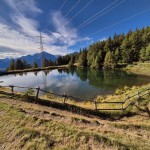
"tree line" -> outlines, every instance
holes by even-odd
[[[9,66],[9,67],[6,69],[10,71],[13,70],[21,70],[26,69],[30,69],[34,68],[32,69],[39,68],[41,66],[43,67],[41,68],[51,66],[55,66],[56,64],[56,62],[51,61],[53,60],[44,59],[46,58],[42,59],[41,65],[37,65],[39,64],[35,61],[33,64],[29,64],[26,60],[23,59],[23,60],[19,58],[20,59],[11,59]]]
[[[150,59],[150,27],[145,27],[147,28],[137,29],[134,31],[130,30],[126,35],[124,34],[113,34],[115,35],[111,38],[110,36],[107,40],[103,41],[99,41],[91,45],[87,48],[82,49],[79,53],[72,54],[64,56],[61,56],[61,61],[59,65],[64,64],[69,64],[70,67],[76,63],[76,64],[81,67],[85,67],[89,66],[89,67],[98,69],[99,68],[112,69],[116,68],[119,64],[129,64],[134,62],[143,61],[149,61]]]

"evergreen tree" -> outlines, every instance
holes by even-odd
[[[78,66],[85,67],[87,66],[87,53],[86,49],[83,49],[83,51],[81,51],[81,54],[79,56]]]
[[[42,61],[42,67],[48,67],[49,66],[49,62],[45,57]]]
[[[132,59],[132,62],[135,62],[139,60],[139,52],[142,46],[141,36],[139,30],[136,30],[136,31],[132,33],[129,39],[131,43],[131,47],[130,50],[132,52],[130,52],[132,55],[130,59]]]
[[[112,39],[109,37],[107,41],[106,40],[104,48],[105,52],[112,51]]]
[[[15,70],[15,60],[13,59],[11,59],[8,69],[9,70]]]
[[[146,60],[149,61],[150,59],[150,43],[146,48]]]
[[[75,56],[73,55],[71,55],[71,60],[70,58],[69,65],[70,67],[74,65],[75,61]]]
[[[38,68],[38,65],[35,61],[33,64],[33,68]]]
[[[103,56],[102,51],[99,51],[98,55],[97,55],[95,60],[93,62],[91,66],[92,68],[96,68],[97,69],[102,67],[103,61]]]
[[[142,48],[140,51],[140,59],[141,61],[145,61],[146,59],[146,48]]]
[[[114,69],[116,67],[116,63],[112,52],[108,51],[105,57],[104,64],[104,69]]]
[[[130,41],[129,40],[127,36],[123,41],[121,45],[121,49],[122,53],[121,56],[122,54],[122,62],[125,63],[130,63],[134,60],[132,60],[132,55],[131,46],[132,46]]]
[[[57,60],[57,64],[60,65],[64,64],[63,63],[63,59],[62,56],[59,56]]]
[[[142,48],[140,51],[140,60],[142,61],[146,61],[150,60],[150,43],[146,48]]]
[[[54,66],[54,63],[50,58],[49,62],[49,66]]]
[[[21,59],[17,59],[15,65],[15,70],[20,70],[24,69],[24,67],[23,63]]]
[[[115,56],[113,57],[115,57],[115,61],[118,62],[119,62],[120,58],[120,53],[119,48],[116,48],[115,52]]]

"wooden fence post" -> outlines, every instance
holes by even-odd
[[[148,93],[150,96],[150,89],[148,89]]]
[[[97,110],[97,103],[95,98],[94,102],[95,106],[95,110]]]
[[[138,99],[136,100],[140,101],[141,96],[140,98],[140,92],[138,90],[137,96],[138,94]]]
[[[37,89],[36,99],[38,99],[40,88],[39,86]]]
[[[64,93],[64,97],[63,101],[64,105],[66,101],[66,93]]]
[[[12,85],[10,85],[11,89],[11,91],[14,95],[14,86]]]

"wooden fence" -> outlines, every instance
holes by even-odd
[[[134,105],[136,101],[140,101],[140,99],[146,95],[149,95],[150,97],[150,88],[149,88],[139,91],[135,94],[128,96],[127,97],[127,98],[122,101],[118,101],[110,102],[112,101],[97,102],[95,100],[95,109],[100,110],[126,110],[130,105]],[[103,108],[105,109],[101,108],[98,108],[99,103],[100,104],[109,104],[107,105],[114,104],[118,104],[119,108],[107,108],[109,109]],[[134,97],[134,101],[133,99]]]
[[[20,88],[31,89],[36,90],[35,97],[37,100],[39,97],[39,93],[42,92],[48,94],[52,94],[56,96],[64,98],[63,99],[63,100],[64,105],[67,101],[67,99],[70,99],[78,101],[89,101],[94,103],[94,109],[97,110],[126,110],[130,105],[134,105],[135,101],[140,101],[140,99],[146,95],[150,95],[150,88],[145,89],[137,92],[136,94],[129,96],[125,99],[122,101],[115,101],[111,102],[111,101],[98,102],[95,100],[87,100],[86,98],[86,100],[82,98],[69,95],[63,94],[59,94],[51,92],[41,89],[40,88],[40,87],[35,88],[31,87],[13,86],[15,85],[4,86],[0,85],[0,87],[10,88],[11,89],[11,93],[15,94],[15,92],[14,88]],[[103,104],[109,105],[114,104],[116,104],[120,107],[116,108],[99,108],[99,104],[100,105]],[[134,101],[131,99],[135,98],[135,100]]]
[[[66,98],[70,99],[69,98],[75,100],[80,101],[84,101],[86,100],[82,98],[69,95],[66,95],[66,93],[62,94],[58,94],[53,92],[51,92],[44,90],[39,87],[35,88],[31,87],[15,86],[14,85],[4,86],[0,85],[0,87],[9,88],[10,88],[12,93],[15,94],[15,88],[26,89],[31,89],[36,90],[35,96],[38,100],[39,96],[39,93],[42,92],[47,94],[51,94],[56,96],[64,98],[64,99],[64,103],[66,100],[65,99],[68,99]],[[89,101],[88,99],[87,101]]]

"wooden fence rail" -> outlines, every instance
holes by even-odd
[[[58,94],[53,92],[45,91],[47,90],[40,89],[40,87],[34,88],[35,87],[30,87],[14,86],[15,85],[4,86],[0,85],[0,87],[9,88],[10,88],[12,93],[14,94],[14,88],[20,88],[31,89],[36,90],[36,93],[35,98],[38,99],[39,97],[39,93],[41,92],[49,94],[52,94],[56,96],[64,98],[63,99],[63,103],[65,104],[67,100],[67,99],[71,98],[71,99],[79,101],[89,101],[94,103],[95,109],[96,110],[125,110],[131,105],[133,105],[133,102],[131,101],[130,100],[135,97],[136,97],[136,100],[134,101],[139,101],[140,99],[141,98],[145,96],[146,95],[150,95],[150,88],[145,89],[137,92],[136,94],[129,96],[125,99],[122,101],[117,101],[109,102],[111,101],[98,102],[95,100],[86,100],[82,98],[69,95],[66,95],[66,93],[62,94]],[[117,105],[121,108],[102,108],[104,109],[98,108],[98,104],[99,105],[101,104],[119,104]],[[126,106],[123,106],[128,102],[130,103]]]
[[[114,108],[110,109],[106,109],[104,108],[105,109],[100,109],[100,108],[97,110],[126,110],[131,104],[132,106],[134,102],[130,101],[132,102],[129,101],[133,99],[131,98],[136,98],[135,102],[136,101],[139,101],[140,99],[141,98],[145,96],[145,95],[149,95],[150,97],[150,88],[148,88],[140,91],[139,91],[135,94],[127,97],[125,100],[117,102],[118,101],[114,102],[108,102],[110,101],[106,102],[108,101],[101,102],[97,102],[97,104],[121,104],[121,107],[119,108],[114,109]],[[126,106],[123,106],[128,102],[130,103]],[[95,110],[97,107],[96,105],[96,107]]]

